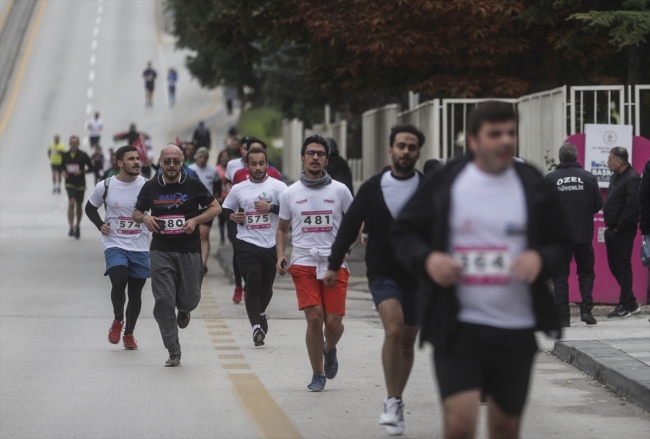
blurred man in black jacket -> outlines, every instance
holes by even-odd
[[[558,268],[558,275],[553,279],[556,301],[564,327],[570,327],[569,295],[568,282],[571,258],[575,257],[582,301],[580,305],[581,320],[589,325],[597,323],[591,312],[593,308],[592,294],[595,277],[594,267],[595,263],[594,251],[592,243],[594,230],[593,217],[603,206],[603,201],[596,177],[581,167],[577,162],[577,149],[573,144],[565,143],[560,147],[559,154],[560,162],[556,170],[548,174],[545,179],[557,189],[560,203],[565,210],[566,226],[568,234],[571,239],[571,246],[566,248]]]
[[[327,142],[330,149],[330,155],[326,169],[327,173],[335,180],[346,185],[346,186],[354,196],[351,171],[345,158],[344,158],[339,155],[338,146],[336,142],[333,138],[327,138]]]
[[[628,317],[641,311],[637,303],[632,289],[633,277],[631,261],[633,246],[637,231],[637,224],[639,220],[639,203],[638,194],[640,182],[640,175],[629,165],[627,149],[620,147],[615,147],[609,153],[608,166],[612,173],[604,207],[604,219],[606,227],[605,238],[609,268],[621,287],[619,303],[615,309],[608,315],[609,318],[620,317]]]

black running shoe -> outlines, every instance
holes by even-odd
[[[265,314],[265,315],[260,317],[260,325],[265,334],[268,334],[268,322],[269,316]]]
[[[80,239],[80,228],[78,227],[77,226],[74,230],[74,236],[76,240]]]
[[[630,317],[632,314],[626,307],[620,304],[612,311],[612,312],[608,314],[608,318],[626,317]]]
[[[177,356],[170,356],[168,360],[166,361],[165,366],[166,367],[177,367],[181,366],[181,356],[179,355]]]
[[[591,312],[586,312],[581,314],[581,321],[586,323],[588,325],[593,325],[597,324],[597,321],[593,316]]]
[[[177,319],[177,323],[179,328],[183,329],[187,327],[189,325],[190,321],[190,313],[188,312],[184,312],[179,310],[178,312]]]
[[[253,333],[253,337],[254,345],[256,346],[260,346],[264,345],[265,333],[262,328],[256,328]]]
[[[69,231],[68,236],[70,237],[74,237],[75,235],[75,230],[74,228],[70,228]]]
[[[338,370],[337,350],[335,346],[335,348],[328,352],[324,348],[324,372],[327,379],[332,379],[336,377]]]

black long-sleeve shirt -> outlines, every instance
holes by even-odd
[[[639,202],[638,195],[640,183],[640,176],[630,165],[620,174],[612,174],[604,206],[604,220],[607,227],[619,230],[628,230],[636,227],[639,220]]]
[[[639,207],[641,216],[640,223],[641,234],[646,235],[650,234],[650,160],[646,163],[640,183],[638,193]]]

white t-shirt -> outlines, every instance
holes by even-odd
[[[344,184],[334,181],[328,185],[315,188],[308,188],[299,181],[290,186],[281,196],[279,218],[292,221],[292,240],[293,248],[291,264],[317,267],[318,263],[309,252],[312,248],[326,250],[330,249],[336,237],[344,214],[349,208],[353,200],[352,194]]]
[[[513,167],[498,175],[489,174],[480,170],[475,164],[471,163],[458,176],[451,187],[451,208],[450,221],[451,229],[450,250],[452,255],[465,267],[457,288],[457,295],[460,305],[459,320],[466,323],[478,324],[507,329],[520,329],[533,328],[536,323],[529,284],[511,279],[510,266],[516,257],[527,249],[527,218],[526,199],[523,186]]]
[[[237,224],[237,238],[263,248],[270,248],[276,245],[276,233],[279,221],[278,216],[267,211],[263,212],[255,210],[254,202],[261,197],[270,204],[280,205],[280,195],[287,189],[286,184],[268,176],[263,183],[253,183],[250,179],[234,185],[224,201],[223,207],[237,212],[241,206],[244,210],[246,217],[244,224]]]
[[[410,199],[417,189],[420,181],[420,176],[417,172],[412,176],[406,179],[400,179],[393,176],[392,172],[386,172],[382,175],[381,182],[381,188],[384,200],[393,218],[397,218],[402,209]]]
[[[216,167],[207,165],[203,168],[201,168],[195,163],[188,167],[193,170],[197,173],[199,180],[205,185],[209,192],[213,195],[213,182],[220,177],[218,177],[218,172]]]
[[[101,119],[98,119],[92,118],[88,121],[87,128],[88,126],[89,135],[92,137],[96,137],[101,135],[101,131],[103,127],[103,123]]]
[[[149,251],[149,232],[146,226],[135,223],[132,219],[132,215],[138,194],[147,180],[140,175],[134,182],[128,183],[122,182],[115,178],[111,177],[106,200],[106,207],[105,222],[110,224],[110,230],[109,235],[101,237],[105,249],[115,247],[130,251]],[[94,207],[100,207],[103,203],[103,197],[105,190],[105,185],[103,181],[98,183],[90,196],[89,201]]]
[[[234,178],[236,172],[245,167],[243,160],[244,159],[239,158],[230,160],[227,164],[225,176],[226,180],[232,182]]]

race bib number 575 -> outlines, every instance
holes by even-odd
[[[332,219],[332,210],[326,211],[313,211],[301,212],[301,216],[302,232],[328,232],[333,230]]]
[[[461,283],[468,285],[505,285],[509,284],[511,280],[510,271],[510,255],[507,247],[487,246],[483,247],[454,247],[454,259],[464,268],[461,275]]]
[[[252,229],[271,228],[271,221],[270,212],[261,212],[253,211],[251,212],[246,212],[245,215],[246,220],[245,223],[247,229]]]

